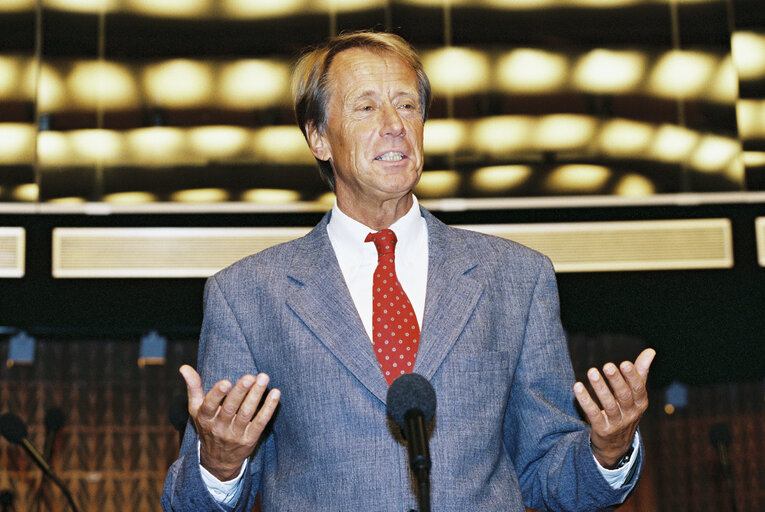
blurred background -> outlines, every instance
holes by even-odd
[[[425,131],[425,169],[415,194],[443,221],[511,238],[549,254],[558,274],[564,325],[577,375],[608,360],[632,358],[646,345],[659,352],[651,377],[651,406],[643,425],[649,468],[623,511],[765,511],[765,2],[753,0],[0,0],[0,359],[0,411],[19,415],[85,511],[156,510],[167,466],[176,458],[184,389],[176,368],[195,361],[204,277],[248,254],[305,233],[334,202],[294,121],[290,100],[289,70],[303,49],[342,31],[369,29],[397,32],[418,48],[436,97]],[[65,499],[16,445],[0,440],[0,507],[4,510],[66,510]]]

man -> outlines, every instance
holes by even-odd
[[[417,506],[404,442],[386,414],[387,385],[399,374],[413,370],[431,381],[439,400],[430,439],[432,509],[439,511],[524,510],[524,505],[540,510],[600,510],[622,502],[632,489],[643,458],[635,430],[647,404],[645,382],[654,352],[648,348],[632,363],[606,364],[603,375],[594,367],[587,373],[597,399],[574,381],[559,316],[555,277],[548,258],[512,242],[445,226],[419,205],[412,193],[423,168],[423,129],[431,88],[414,51],[397,35],[368,33],[344,34],[303,57],[295,72],[295,102],[298,121],[321,170],[336,192],[336,205],[308,236],[250,256],[208,280],[199,354],[200,377],[189,365],[180,368],[189,391],[189,410],[194,429],[188,429],[179,460],[170,469],[161,502],[165,510],[250,510],[259,491],[264,511],[406,511]],[[381,310],[380,288],[401,282],[403,293],[396,288],[397,311],[412,321],[393,348],[380,340],[388,326]],[[392,254],[384,255],[379,232],[398,239]],[[592,426],[577,419],[572,391]],[[392,282],[381,285],[380,269],[387,261]]]

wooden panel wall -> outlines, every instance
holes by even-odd
[[[53,466],[72,491],[84,512],[159,511],[159,498],[166,471],[177,455],[179,437],[169,421],[170,402],[184,389],[176,369],[182,364],[195,361],[196,341],[169,341],[165,366],[137,367],[138,343],[133,341],[38,340],[34,366],[0,366],[0,412],[12,411],[29,425],[29,438],[41,449],[44,444],[44,417],[49,406],[64,408],[68,417],[54,447]],[[709,429],[714,423],[726,422],[733,432],[730,453],[735,480],[735,493],[739,512],[765,510],[765,385],[760,381],[747,383],[724,383],[688,387],[688,406],[668,416],[664,411],[664,389],[651,389],[651,407],[641,427],[647,447],[647,469],[636,491],[619,512],[702,511],[726,512],[732,510],[715,449],[709,441]],[[4,440],[0,440],[0,490],[11,490],[15,496],[15,511],[67,511],[62,494],[48,482],[42,486],[40,501],[35,499],[42,475],[22,449]],[[635,355],[643,345],[639,340],[615,336],[573,336],[570,345],[576,373],[582,376],[588,367],[611,359],[618,360]],[[0,340],[0,361],[7,359],[8,341]]]

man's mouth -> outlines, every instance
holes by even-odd
[[[398,161],[406,158],[404,154],[400,152],[391,151],[379,156],[374,159],[376,160],[387,161],[391,162],[394,161]]]

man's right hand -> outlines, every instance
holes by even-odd
[[[188,409],[200,441],[200,464],[220,481],[229,481],[239,474],[242,464],[252,453],[262,433],[276,410],[280,397],[280,391],[275,389],[270,390],[262,407],[257,409],[269,382],[269,376],[263,373],[255,377],[249,374],[241,377],[233,388],[229,381],[223,380],[216,383],[205,396],[200,376],[191,366],[183,365],[179,370],[186,382],[188,395]]]

